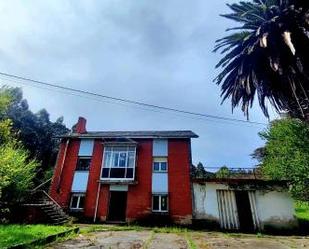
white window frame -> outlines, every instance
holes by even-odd
[[[135,176],[136,160],[137,155],[136,154],[136,146],[134,145],[125,145],[127,146],[119,145],[110,145],[105,147],[104,146],[103,158],[101,168],[101,172],[100,179],[102,180],[121,181],[128,181],[134,180]],[[111,178],[110,175],[111,170],[109,170],[109,172],[108,177],[102,177],[103,169],[103,168],[110,168],[108,169],[115,168],[125,168],[125,176],[127,173],[127,169],[129,168],[131,169],[132,168],[133,170],[132,178],[126,178],[128,177],[122,178]],[[112,165],[113,161],[113,156],[114,148],[117,147],[124,147],[127,149],[122,151],[116,151],[120,154],[121,153],[126,153],[126,165],[124,166],[114,166]],[[129,156],[129,152],[134,152],[134,155],[133,167],[129,167],[128,166]],[[105,167],[104,166],[105,162],[105,158],[106,152],[109,152],[110,150],[111,154],[109,165],[108,165]],[[128,149],[134,147],[134,151],[132,149],[131,151]],[[117,164],[119,165],[119,156]]]
[[[81,211],[85,208],[83,207],[79,207],[81,197],[84,197],[84,202],[85,200],[85,193],[72,193],[70,203],[70,210]],[[73,197],[78,197],[77,203],[77,207],[72,207],[73,199]]]
[[[169,197],[167,193],[153,193],[152,196],[152,212],[157,213],[168,213],[169,209]],[[166,197],[167,203],[167,210],[162,210],[161,201],[162,197]],[[159,208],[158,210],[154,210],[154,197],[157,196],[159,197]]]
[[[152,171],[155,173],[167,173],[168,171],[168,162],[167,157],[155,157],[153,158]],[[166,163],[166,170],[162,170],[161,167],[161,163]],[[159,163],[159,170],[155,170],[154,165],[155,163]]]

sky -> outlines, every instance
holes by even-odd
[[[214,67],[222,55],[212,52],[215,40],[226,35],[225,29],[236,25],[218,15],[229,12],[225,4],[232,1],[178,0],[157,0],[153,1],[119,0],[71,0],[66,1],[56,0],[37,1],[33,0],[23,1],[0,1],[0,71],[21,76],[96,93],[196,112],[246,120],[240,109],[232,112],[229,100],[221,106],[220,88],[212,82],[218,72]],[[225,165],[232,167],[253,167],[256,163],[250,156],[254,149],[264,144],[257,134],[266,127],[259,125],[226,122],[161,111],[154,111],[144,108],[91,98],[87,98],[49,89],[38,88],[29,83],[19,83],[0,79],[1,85],[21,86],[32,111],[37,111],[45,107],[50,114],[51,121],[63,115],[65,124],[71,128],[80,115],[87,119],[87,127],[88,131],[109,130],[191,130],[198,134],[199,138],[192,139],[193,163],[201,162],[207,167],[218,167]],[[256,104],[250,112],[250,120],[264,123],[268,122]]]

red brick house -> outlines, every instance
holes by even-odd
[[[94,221],[124,221],[129,222],[158,216],[167,217],[176,223],[189,224],[192,219],[192,199],[190,179],[191,151],[191,139],[198,136],[191,131],[140,131],[86,132],[86,119],[80,117],[74,132],[62,137],[59,153],[50,190],[50,196],[67,211],[77,212],[81,215]]]

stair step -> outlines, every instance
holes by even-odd
[[[39,208],[43,211],[51,224],[63,224],[69,221],[71,217],[67,215],[60,206],[50,198],[48,198],[47,194],[44,192],[36,192],[31,195],[28,201],[28,203],[23,204],[23,206],[27,206]]]

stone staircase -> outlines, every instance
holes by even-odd
[[[70,220],[70,217],[66,214],[58,203],[54,200],[43,190],[37,190],[33,192],[31,192],[31,193],[23,205],[23,206],[28,207],[36,208],[41,210],[44,214],[46,217],[46,222],[51,223],[49,224],[60,225],[66,223]]]

